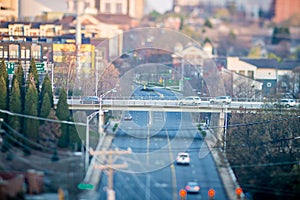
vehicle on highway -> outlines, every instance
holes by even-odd
[[[187,193],[199,193],[200,191],[200,186],[198,182],[199,181],[194,180],[192,181],[187,182],[185,186],[185,191],[186,189]]]
[[[232,100],[230,96],[218,96],[216,97],[211,99],[208,101],[212,104],[231,104],[231,102]]]
[[[286,107],[284,108],[295,107],[296,105],[296,101],[293,99],[282,99],[279,101],[274,103],[273,105],[278,108],[279,107]]]
[[[132,115],[128,113],[129,114],[125,114],[124,119],[125,120],[130,121],[128,120],[132,120]]]
[[[99,97],[95,96],[88,96],[86,97],[81,100],[80,101],[81,104],[99,104],[100,102],[100,101]]]
[[[188,153],[184,152],[181,152],[177,154],[176,161],[177,164],[188,165],[190,164],[190,157]]]
[[[200,105],[201,101],[201,98],[197,96],[189,96],[187,97],[186,97],[180,100],[179,105],[191,105],[195,106],[196,105]]]

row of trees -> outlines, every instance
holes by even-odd
[[[15,113],[27,115],[35,117],[69,121],[72,120],[67,101],[67,95],[64,89],[61,90],[56,110],[54,108],[52,85],[48,75],[46,73],[40,88],[39,76],[34,59],[32,58],[28,74],[25,74],[22,66],[20,65],[16,67],[11,81],[9,78],[4,60],[1,61],[0,66],[0,109],[9,111]],[[56,147],[65,148],[72,146],[75,143],[81,143],[74,126],[74,125],[61,124],[32,118],[11,115],[7,115],[1,112],[0,115],[11,129],[7,128],[6,132],[8,133],[5,138],[5,146],[7,149],[11,145],[22,144],[26,151],[38,146],[52,149],[56,149]]]
[[[249,113],[245,110],[241,110],[240,112],[231,114],[229,127],[227,133],[227,140],[226,155],[244,191],[252,194],[253,199],[297,199],[300,195],[300,170],[299,163],[300,155],[299,151],[300,141],[298,138],[300,133],[299,110],[294,110],[289,113],[277,112],[271,112],[263,111],[256,113]]]

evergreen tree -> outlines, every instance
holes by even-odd
[[[33,116],[37,116],[38,114],[37,105],[38,107],[38,93],[36,88],[34,84],[33,83],[29,83],[27,91],[25,97],[25,101],[24,114]],[[36,142],[37,140],[38,142],[38,135],[39,121],[38,121],[34,119],[30,119],[26,118],[25,120],[24,118],[24,127],[23,132],[24,130],[24,135],[29,139]],[[29,78],[32,78],[31,75],[32,74],[29,74]]]
[[[70,119],[70,115],[69,106],[67,102],[67,95],[65,89],[62,89],[60,93],[59,99],[57,104],[56,115],[57,116],[59,120],[68,120]],[[58,142],[58,146],[62,148],[66,148],[69,144],[69,136],[68,125],[64,124],[61,124],[61,135]]]
[[[39,116],[44,118],[48,118],[49,114],[51,110],[51,103],[49,98],[48,93],[45,93],[45,94],[42,99],[41,104],[40,113],[39,111]]]
[[[52,87],[51,82],[49,78],[48,74],[46,74],[45,78],[44,78],[42,87],[40,95],[40,100],[42,105],[43,101],[42,103],[43,96],[45,96],[45,94],[49,94],[48,95],[50,102],[51,107],[53,107],[53,98]]]
[[[78,132],[75,126],[76,125],[68,125],[69,127],[69,137],[70,145],[74,151],[79,151],[81,147],[81,140],[79,136]],[[74,122],[74,119],[71,119],[72,122]]]
[[[39,77],[36,66],[35,60],[32,58],[30,62],[29,74],[32,74],[33,78],[34,81],[38,92],[39,92]],[[29,80],[27,81],[33,81],[31,80],[27,79]]]
[[[16,113],[20,113],[22,112],[22,108],[20,90],[18,80],[19,79],[15,79],[17,78],[13,79],[13,83],[11,95],[9,103],[9,108],[10,112]],[[10,125],[14,130],[19,131],[21,130],[21,126],[20,117],[14,116],[9,116],[8,119],[8,121]]]
[[[15,70],[14,76],[13,78],[13,82],[15,78],[16,79],[18,80],[20,93],[22,106],[22,113],[24,109],[25,95],[25,78],[23,68],[20,64]]]
[[[4,80],[5,84],[6,92],[5,97],[6,101],[5,105],[7,106],[5,108],[3,107],[2,109],[8,109],[9,92],[9,86],[8,73],[6,67],[6,65],[4,59],[2,59],[2,61],[0,63],[0,76],[2,76]],[[5,88],[0,88],[3,89]]]
[[[0,76],[3,76],[5,81],[6,80],[8,79],[8,73],[6,67],[6,65],[4,59],[2,59],[0,65]]]
[[[5,80],[3,76],[4,75],[0,75],[0,109],[5,110],[7,109],[7,85]],[[0,118],[6,119],[5,118],[5,114],[1,113],[0,114]]]

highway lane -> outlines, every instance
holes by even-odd
[[[116,199],[174,199],[178,198],[178,193],[184,186],[187,181],[195,179],[199,180],[201,188],[200,194],[190,195],[188,199],[193,199],[206,198],[208,189],[212,186],[216,191],[216,195],[217,199],[227,199],[212,158],[210,154],[202,159],[198,158],[199,150],[203,143],[199,136],[192,143],[187,150],[190,154],[192,159],[190,166],[177,166],[174,162],[177,152],[182,151],[177,143],[171,144],[172,140],[178,135],[179,122],[183,117],[181,113],[166,113],[166,122],[164,127],[157,133],[150,137],[138,137],[130,136],[132,129],[126,129],[125,127],[135,123],[133,118],[133,122],[125,122],[124,128],[119,130],[113,142],[113,147],[117,147],[121,149],[127,149],[129,146],[135,154],[144,154],[145,159],[142,159],[138,156],[129,156],[119,161],[122,162],[127,161],[132,170],[136,169],[140,170],[144,168],[146,172],[140,173],[122,171],[116,171],[115,174],[114,188],[116,193]],[[106,195],[104,191],[107,183],[107,178],[104,174],[99,189],[101,195],[100,199],[106,199]],[[191,129],[191,120],[184,120],[185,127],[181,131],[186,132],[195,132],[195,129]],[[147,159],[147,152],[154,152],[165,147],[161,153],[161,157],[154,156]],[[139,124],[144,124],[141,120],[137,120],[137,128]],[[131,167],[130,162],[140,167]],[[145,131],[147,128],[141,128],[140,133]],[[186,138],[180,138],[183,144]],[[151,167],[148,166],[149,162],[152,163]],[[190,137],[195,136],[189,133]],[[152,166],[157,167],[153,170]],[[144,136],[148,135],[144,133]],[[133,116],[136,114],[132,113]]]
[[[115,163],[128,163],[128,168],[114,173],[114,188],[117,200],[138,199],[154,200],[169,199],[178,199],[178,193],[180,189],[183,189],[187,181],[197,179],[201,187],[201,193],[194,195],[188,194],[188,199],[206,199],[208,190],[211,187],[215,189],[217,199],[227,199],[226,195],[211,155],[210,154],[200,159],[199,154],[200,148],[205,145],[196,128],[193,126],[191,117],[189,113],[171,112],[126,111],[125,113],[129,112],[133,118],[131,121],[121,121],[119,128],[113,141],[112,148],[125,149],[131,148],[133,154],[120,156]],[[178,166],[174,163],[177,153],[185,150],[191,154],[191,164],[188,166]],[[106,199],[107,174],[103,174],[99,187],[100,199]],[[158,96],[171,96],[168,91],[160,91],[154,94]],[[137,95],[148,94],[143,91],[136,91]]]

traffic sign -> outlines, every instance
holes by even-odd
[[[13,62],[5,62],[7,70],[7,73],[10,74],[14,74],[15,63]]]
[[[36,63],[37,72],[39,73],[43,73],[45,71],[44,67],[44,63]]]
[[[81,183],[77,185],[78,189],[85,190],[93,190],[94,189],[94,185],[86,183]]]

